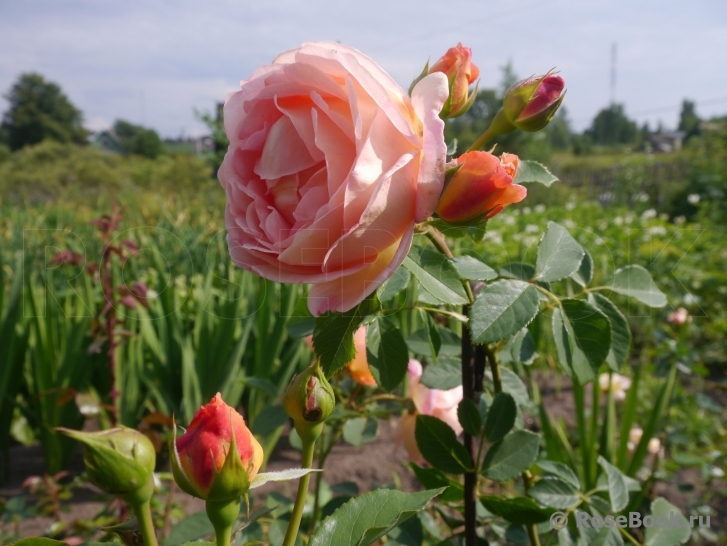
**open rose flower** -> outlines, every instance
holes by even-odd
[[[420,383],[423,370],[421,363],[413,358],[408,363],[409,385],[408,395],[412,400],[416,409],[416,414],[404,414],[400,421],[399,430],[400,440],[408,453],[410,460],[417,463],[423,463],[424,459],[417,445],[415,437],[415,423],[417,414],[428,415],[438,418],[446,423],[459,435],[462,431],[457,414],[457,407],[463,396],[463,390],[462,385],[448,390],[431,389]]]
[[[229,249],[234,264],[274,281],[312,284],[308,300],[310,311],[317,316],[329,310],[342,311],[351,309],[384,282],[402,263],[411,245],[415,223],[432,215],[442,189],[446,148],[439,113],[448,96],[448,80],[443,73],[430,74],[417,83],[410,98],[376,63],[353,48],[330,42],[312,42],[278,56],[271,65],[258,68],[249,80],[241,82],[241,90],[228,96],[224,109],[225,131],[231,143],[218,175],[227,193],[226,223]]]

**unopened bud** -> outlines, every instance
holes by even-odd
[[[314,362],[310,367],[293,378],[287,388],[284,395],[284,407],[287,413],[293,420],[297,431],[301,438],[310,434],[317,436],[320,431],[319,425],[331,414],[335,406],[335,395],[318,362]]]
[[[497,214],[510,204],[521,201],[527,194],[527,189],[523,186],[512,183],[518,169],[518,159],[516,155],[504,153],[500,159],[488,152],[472,151],[461,155],[450,164],[445,179],[445,186],[436,210],[436,215],[450,224],[459,226],[476,225]]]
[[[116,495],[130,503],[143,502],[152,496],[154,488],[153,475],[156,459],[154,446],[147,436],[135,430],[121,426],[97,432],[85,432],[62,428],[56,430],[84,444],[83,458],[91,482],[107,492]]]
[[[175,425],[174,436],[170,444],[171,466],[175,481],[185,492],[208,501],[225,502],[246,495],[251,483],[263,461],[263,449],[247,427],[242,416],[233,408],[227,405],[218,393],[210,402],[199,409],[183,435],[177,438]]]
[[[449,86],[449,96],[442,109],[440,116],[444,118],[458,117],[465,113],[471,106],[476,98],[477,90],[470,94],[469,87],[473,82],[479,78],[479,69],[472,61],[472,49],[463,46],[460,42],[456,47],[451,48],[429,69],[429,73],[441,72],[447,75]]]
[[[544,128],[552,119],[563,100],[565,95],[564,89],[565,81],[561,76],[549,73],[543,76],[533,77],[516,83],[506,91],[503,101],[503,111],[509,122],[516,128],[529,132],[534,132]]]

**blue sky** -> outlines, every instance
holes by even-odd
[[[357,48],[373,58],[405,88],[430,56],[434,60],[459,41],[472,48],[484,87],[496,86],[501,77],[500,67],[510,59],[521,78],[556,66],[569,84],[565,105],[575,128],[582,130],[610,99],[610,59],[612,42],[618,44],[616,97],[636,120],[675,126],[682,98],[696,99],[698,114],[705,116],[727,113],[727,3],[723,0],[607,0],[416,1],[370,0],[363,2],[324,0],[257,2],[225,0],[0,0],[0,92],[4,95],[21,72],[35,71],[60,84],[74,103],[84,111],[88,125],[97,129],[120,118],[154,127],[165,136],[199,134],[204,128],[194,118],[193,109],[210,110],[259,65],[268,63],[280,52],[311,40],[337,40]],[[0,98],[0,112],[8,103]]]

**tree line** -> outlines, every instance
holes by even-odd
[[[46,80],[38,73],[21,74],[5,97],[10,102],[0,125],[0,153],[3,146],[12,151],[47,140],[84,145],[89,144],[89,133],[83,126],[83,115],[80,109],[73,105],[58,84]],[[587,155],[598,149],[648,149],[651,134],[663,132],[662,126],[653,131],[647,123],[641,126],[627,116],[623,104],[611,104],[597,113],[588,129],[579,134],[573,130],[565,107],[561,107],[557,116],[544,131],[536,133],[515,132],[498,137],[495,141],[498,147],[532,159],[546,160],[554,151],[570,151],[577,155]],[[503,67],[501,83],[497,89],[480,89],[473,107],[461,117],[448,121],[445,133],[448,142],[457,142],[458,153],[466,150],[491,122],[500,106],[505,92],[518,79],[510,62]],[[155,130],[117,119],[109,133],[119,152],[154,158],[165,152],[164,144]],[[197,117],[209,127],[214,143],[214,156],[210,159],[216,169],[226,148],[226,140],[222,126],[220,108],[215,115],[197,112]],[[701,134],[702,121],[697,114],[694,101],[683,100],[678,128],[685,141]]]

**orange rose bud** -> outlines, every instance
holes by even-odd
[[[356,351],[356,355],[352,361],[347,365],[348,370],[353,380],[357,383],[363,386],[376,386],[377,384],[368,364],[366,349],[366,326],[362,326],[356,332],[354,336],[354,342]]]
[[[479,70],[472,60],[472,52],[470,48],[464,47],[460,43],[455,47],[450,48],[429,70],[429,74],[437,72],[445,73],[449,81],[449,97],[443,107],[439,117],[446,118],[458,117],[463,114],[470,108],[476,96],[476,89],[470,96],[468,87],[479,78]]]
[[[566,81],[560,76],[550,73],[543,76],[533,77],[516,83],[506,91],[503,101],[503,110],[508,120],[517,128],[529,132],[537,131],[545,127],[553,117],[562,102],[565,95],[564,89]]]
[[[219,501],[226,501],[246,494],[249,486],[263,462],[263,449],[247,427],[243,418],[235,409],[227,405],[218,393],[209,403],[198,410],[185,433],[173,440],[172,465],[173,474],[179,486],[189,494],[206,500]]]
[[[500,159],[488,152],[472,151],[462,155],[450,164],[451,179],[445,187],[435,213],[446,222],[456,225],[476,225],[496,215],[509,205],[523,200],[527,194],[527,189],[523,186],[512,183],[518,169],[518,157],[512,154],[503,153]]]

